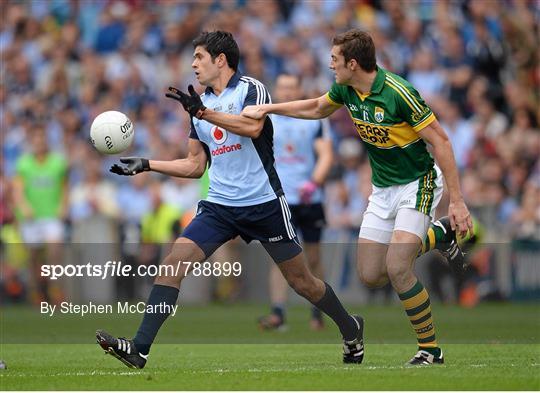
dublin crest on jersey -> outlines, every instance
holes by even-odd
[[[377,122],[382,122],[384,118],[384,109],[383,109],[379,107],[375,107],[375,110],[374,117]]]

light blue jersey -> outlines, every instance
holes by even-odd
[[[324,131],[323,122],[320,120],[311,120],[299,119],[278,115],[271,115],[274,128],[274,135],[276,168],[282,183],[286,198],[290,205],[297,205],[301,204],[301,199],[299,189],[306,182],[310,180],[317,160],[316,153],[314,149],[314,143],[317,138],[324,138],[328,137]],[[322,203],[322,191],[319,187],[311,197],[311,203]]]
[[[268,202],[284,194],[275,168],[273,150],[273,130],[272,121],[267,116],[260,136],[255,139],[238,135],[218,127],[206,121],[193,118],[190,138],[198,139],[204,146],[210,163],[209,172],[209,188],[207,200],[221,205],[238,207],[255,205]],[[224,90],[220,95],[216,96],[212,88],[207,88],[201,99],[205,106],[215,111],[224,112],[239,115],[245,106],[271,103],[271,98],[265,86],[258,80],[235,73]]]

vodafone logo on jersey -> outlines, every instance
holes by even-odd
[[[226,140],[228,136],[228,135],[227,131],[216,126],[214,126],[210,132],[211,136],[215,143],[219,145],[223,144]]]
[[[227,131],[216,126],[211,129],[210,134],[213,140],[216,144],[221,145],[227,140],[228,135]],[[221,146],[211,151],[211,156],[217,156],[242,149],[242,145],[239,143],[235,143],[237,144],[227,145]]]
[[[235,144],[222,146],[216,149],[211,151],[212,156],[217,156],[235,151],[241,150],[243,146],[239,143]]]

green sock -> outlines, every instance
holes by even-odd
[[[441,349],[438,347],[418,347],[419,350],[423,350],[431,354],[435,357],[437,358],[441,356]]]
[[[441,242],[445,240],[446,235],[442,228],[436,226],[432,223],[429,228],[423,243],[422,248],[419,254],[420,255],[424,254],[430,251],[435,248],[436,244]]]

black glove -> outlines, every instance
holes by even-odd
[[[192,116],[201,119],[204,112],[206,108],[202,102],[201,98],[192,85],[189,85],[188,88],[189,95],[172,86],[168,88],[169,92],[170,93],[166,93],[166,97],[174,99],[180,102],[185,110]]]
[[[144,158],[136,157],[120,157],[120,162],[127,165],[127,167],[116,164],[110,167],[110,172],[114,173],[119,175],[130,176],[137,174],[144,171],[150,171],[149,160]]]

